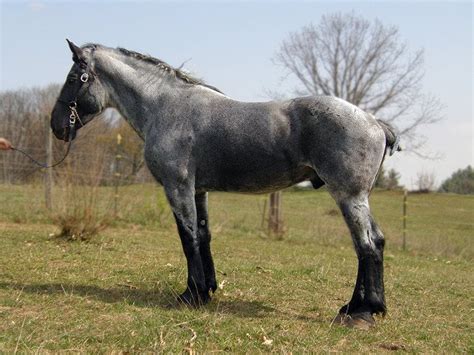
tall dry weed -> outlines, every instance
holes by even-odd
[[[100,149],[72,155],[56,176],[55,184],[59,187],[56,191],[54,211],[52,215],[52,219],[60,229],[58,236],[67,240],[88,240],[109,225],[113,218],[113,189],[99,188],[104,182],[105,177],[113,166],[113,157]]]

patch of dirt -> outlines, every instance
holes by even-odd
[[[406,346],[402,344],[390,343],[382,343],[378,345],[380,346],[379,347],[383,349],[393,351],[406,350]]]
[[[325,212],[326,215],[333,216],[338,216],[340,215],[340,211],[334,208],[332,208],[330,209]]]

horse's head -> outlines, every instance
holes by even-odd
[[[65,141],[75,138],[76,131],[89,122],[104,110],[106,103],[106,91],[94,71],[94,64],[92,58],[93,48],[81,49],[67,39],[70,48],[73,54],[72,58],[74,63],[66,79],[51,115],[51,127],[56,137]]]

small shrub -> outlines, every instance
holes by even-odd
[[[55,224],[59,227],[60,231],[57,236],[69,241],[80,241],[89,240],[100,231],[106,228],[110,223],[114,214],[113,201],[113,193],[112,189],[99,189],[105,173],[110,166],[111,157],[99,149],[95,149],[88,154],[81,157],[77,156],[69,160],[58,175],[55,183],[61,187],[56,193],[55,200],[55,208],[51,218]],[[83,168],[87,163],[87,170]]]
[[[97,218],[91,209],[85,209],[87,210],[77,211],[77,214],[65,214],[57,215],[54,219],[55,224],[59,225],[60,231],[56,236],[56,237],[70,241],[80,240],[81,241],[86,241],[108,226],[109,222],[108,218]]]

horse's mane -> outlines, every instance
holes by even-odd
[[[179,68],[175,68],[160,59],[123,48],[119,47],[116,50],[125,55],[132,58],[157,66],[161,69],[173,75],[177,78],[189,84],[196,85],[200,85],[222,94],[222,91],[213,86],[206,83],[202,80],[195,77],[185,72]],[[82,48],[97,48],[99,47],[106,48],[102,46],[97,44],[87,44]]]

